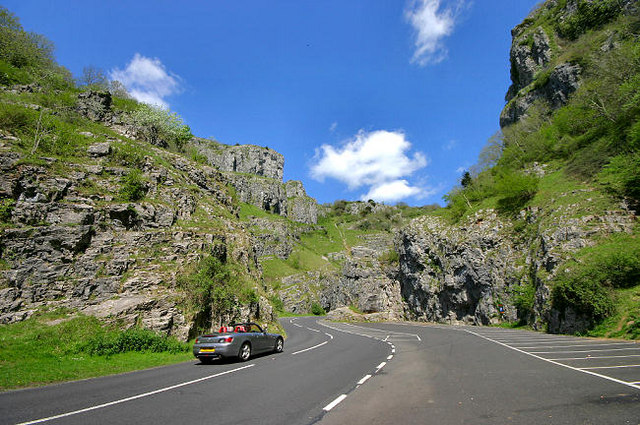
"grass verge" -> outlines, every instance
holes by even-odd
[[[94,317],[70,315],[67,310],[40,314],[20,323],[0,326],[0,391],[89,378],[132,371],[186,361],[193,359],[189,344],[158,336],[152,333],[136,331],[132,332],[121,331],[107,328]],[[95,355],[89,354],[96,345],[96,341],[108,342],[127,341],[129,345],[122,345],[118,350],[112,349],[110,355]],[[136,346],[142,351],[130,351]]]

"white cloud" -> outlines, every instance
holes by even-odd
[[[159,59],[155,58],[149,58],[136,53],[130,63],[123,69],[113,69],[109,74],[110,79],[120,81],[127,89],[130,95],[139,101],[168,109],[168,104],[164,98],[182,91],[180,80],[178,76],[168,71]]]
[[[330,125],[329,132],[333,133],[336,129],[338,124],[337,122],[334,122]]]
[[[361,200],[367,200],[372,199],[381,202],[388,202],[392,203],[407,198],[419,195],[423,192],[423,189],[409,184],[407,180],[401,179],[399,180],[392,181],[371,187],[368,193],[362,196]]]
[[[316,154],[311,169],[311,176],[315,179],[322,182],[327,177],[338,180],[346,184],[349,189],[354,190],[364,186],[369,187],[368,192],[363,198],[391,202],[420,194],[424,189],[417,186],[412,186],[404,177],[410,176],[418,170],[425,167],[428,163],[426,156],[419,151],[410,156],[408,155],[411,145],[404,133],[381,130],[368,133],[361,131],[355,136],[340,147],[325,145],[316,150]]]
[[[456,0],[456,3],[447,7],[441,8],[441,0],[412,0],[405,12],[406,19],[410,22],[415,31],[415,50],[411,62],[423,66],[434,63],[439,63],[447,57],[448,51],[442,40],[451,34],[455,26],[456,20],[465,0]]]

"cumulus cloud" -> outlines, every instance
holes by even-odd
[[[179,93],[182,89],[180,79],[178,76],[168,71],[159,59],[155,58],[149,58],[136,53],[130,63],[123,69],[113,69],[109,74],[110,79],[120,81],[126,88],[129,94],[138,101],[154,105],[168,109],[168,104],[165,98],[173,94]]]
[[[448,51],[442,40],[452,33],[459,13],[464,4],[464,0],[458,0],[454,3],[441,8],[441,0],[412,0],[405,12],[405,16],[414,29],[415,33],[415,50],[411,62],[423,66],[434,63],[439,63],[447,57]]]
[[[406,198],[418,195],[426,189],[411,185],[405,178],[427,165],[428,161],[424,153],[416,152],[410,157],[408,153],[412,146],[403,132],[380,131],[368,132],[362,131],[339,147],[324,145],[317,149],[311,169],[311,177],[321,182],[328,178],[332,178],[345,183],[351,191],[363,187],[368,187],[368,193],[363,198],[381,201],[393,202]]]

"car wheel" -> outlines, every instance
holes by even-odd
[[[244,342],[246,343],[243,343],[240,349],[240,351],[238,355],[240,361],[246,361],[250,358],[251,354],[251,346],[248,342]]]
[[[274,349],[275,354],[276,353],[280,353],[283,351],[284,343],[283,339],[282,338],[278,338],[276,341]]]

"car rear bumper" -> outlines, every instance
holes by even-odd
[[[239,351],[239,347],[235,347],[235,344],[204,344],[201,346],[197,346],[197,345],[193,347],[193,353],[196,358],[209,358],[228,357],[237,356]]]

